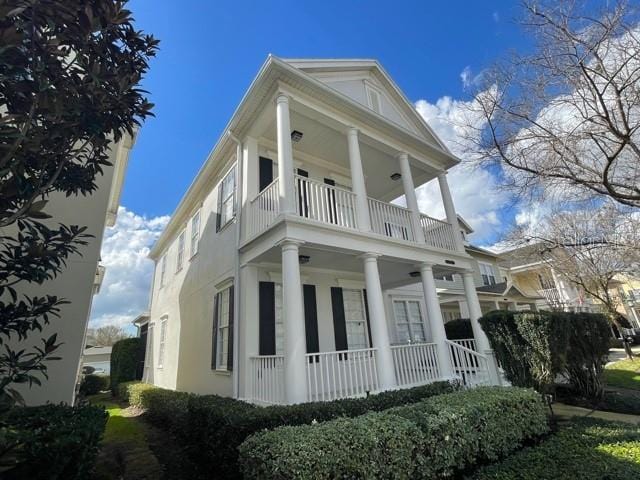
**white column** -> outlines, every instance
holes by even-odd
[[[500,378],[493,350],[491,348],[489,341],[478,320],[482,315],[480,304],[477,294],[476,287],[473,275],[473,271],[469,270],[462,273],[464,289],[469,311],[470,320],[478,352],[483,354],[487,357],[488,363],[490,383],[500,385]]]
[[[377,365],[380,387],[385,390],[394,388],[396,384],[395,371],[391,349],[384,305],[383,295],[381,286],[377,261],[378,254],[372,253],[366,253],[361,257],[364,263],[365,283],[367,294],[367,302],[369,314],[370,327],[373,343],[373,347],[377,349]]]
[[[448,184],[446,172],[438,175],[438,180],[442,198],[447,220],[453,226],[454,237],[458,251],[464,251],[464,245],[460,230],[454,205],[450,190]]]
[[[296,203],[294,185],[294,172],[289,111],[289,99],[285,94],[279,94],[276,102],[277,128],[278,169],[279,183],[280,208],[282,213],[296,213]]]
[[[454,374],[448,350],[449,348],[445,340],[447,339],[442,315],[436,289],[435,281],[433,276],[432,265],[427,263],[419,265],[428,319],[432,337],[432,342],[437,344],[437,351],[438,361],[441,377],[448,379],[453,378]]]
[[[407,206],[411,213],[412,223],[415,241],[419,243],[425,243],[425,237],[420,222],[420,211],[418,205],[408,154],[403,152],[398,155],[398,157],[401,175]]]
[[[305,360],[306,346],[306,341],[301,281],[299,263],[299,246],[302,242],[294,240],[285,240],[281,243],[282,253],[282,277],[284,340],[285,386],[285,399],[288,404],[301,403],[307,401]]]
[[[247,214],[250,203],[258,194],[259,181],[258,150],[257,139],[253,137],[246,137],[243,141],[242,164],[242,192],[241,207],[243,210],[242,221],[243,235],[248,231],[249,225],[250,215]]]
[[[364,175],[362,165],[358,137],[358,130],[355,128],[349,128],[347,133],[349,158],[352,186],[353,192],[356,198],[356,217],[358,229],[366,232],[371,231],[371,225],[369,213],[368,202]]]
[[[497,301],[494,301],[494,306],[495,310],[500,310],[500,306],[499,301],[495,300]]]
[[[251,398],[252,393],[252,376],[250,357],[259,354],[259,338],[258,271],[255,265],[243,265],[240,269],[240,282],[241,288],[239,289],[240,299],[238,306],[238,318],[243,319],[235,325],[234,336],[238,338],[238,361],[236,369],[240,377],[238,398],[247,400]]]

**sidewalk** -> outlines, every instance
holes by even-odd
[[[596,418],[609,421],[617,421],[636,425],[640,425],[640,416],[636,415],[625,414],[595,410],[569,405],[557,402],[552,404],[553,413],[562,420],[567,420],[573,417],[585,417]]]
[[[607,365],[618,361],[627,359],[626,353],[623,348],[611,348],[609,351]],[[632,346],[632,351],[636,356],[640,356],[640,345]]]

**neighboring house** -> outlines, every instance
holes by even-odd
[[[32,332],[27,342],[16,342],[13,346],[18,349],[26,348],[29,344],[41,346],[41,340],[57,332],[57,342],[61,344],[55,354],[60,360],[47,362],[47,379],[42,379],[42,387],[34,384],[31,388],[24,384],[17,387],[28,405],[65,402],[71,405],[75,399],[75,387],[80,369],[80,362],[85,343],[85,337],[93,296],[99,290],[104,274],[104,267],[99,265],[100,251],[105,228],[115,224],[121,190],[130,152],[134,141],[130,136],[126,136],[112,148],[109,158],[113,166],[103,168],[103,175],[96,177],[97,190],[90,196],[70,197],[58,193],[51,195],[45,211],[53,217],[49,221],[53,224],[79,225],[88,227],[86,232],[94,236],[88,239],[88,245],[79,247],[82,255],[74,255],[69,258],[61,274],[42,285],[23,288],[17,293],[29,295],[55,295],[71,302],[61,307],[60,318],[51,317],[51,323],[40,331]]]
[[[96,371],[93,373],[109,375],[110,371],[110,363],[112,347],[110,346],[93,346],[85,348],[82,357],[82,367],[93,367]]]
[[[640,329],[640,278],[635,278],[629,275],[619,276],[616,290],[620,300],[620,305],[618,309],[619,313],[623,314],[629,321],[634,329]]]
[[[482,312],[476,289],[477,263],[465,250],[445,173],[458,162],[375,60],[283,60],[269,56],[149,256],[156,262],[147,331],[145,381],[167,388],[200,393],[214,393],[261,403],[292,403],[354,396],[460,376],[468,383],[498,383],[497,371],[488,341],[477,322]],[[465,299],[474,330],[479,354],[446,340],[435,279],[451,273],[462,278],[461,296]],[[434,179],[439,182],[447,219],[437,220],[419,212],[414,188]],[[392,291],[419,281],[424,298],[417,301]],[[404,193],[408,208],[388,203]]]

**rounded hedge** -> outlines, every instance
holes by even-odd
[[[109,388],[109,377],[105,375],[99,375],[89,374],[84,377],[80,386],[80,392],[84,395],[94,395]]]
[[[121,340],[115,343],[112,348],[110,372],[110,378],[111,390],[115,395],[119,384],[125,382],[136,380],[137,365],[140,357],[145,346],[141,338],[136,337]]]

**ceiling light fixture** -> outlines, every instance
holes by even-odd
[[[401,178],[401,174],[396,172],[391,175],[390,178],[395,181],[399,180]]]
[[[305,264],[309,263],[310,259],[310,256],[306,255],[299,255],[299,263],[301,264]]]
[[[291,140],[295,143],[299,142],[302,138],[303,137],[303,133],[299,131],[295,130],[291,132]]]
[[[418,271],[413,271],[409,273],[409,276],[413,278],[419,277],[420,276],[420,272]]]

